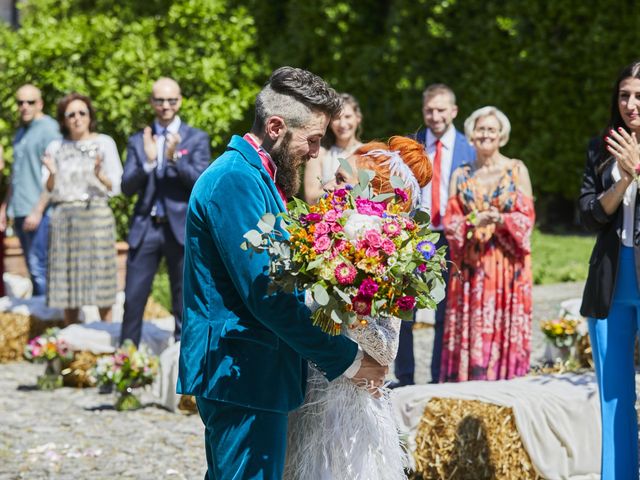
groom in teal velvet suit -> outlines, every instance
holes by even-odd
[[[318,155],[320,143],[331,117],[341,110],[339,97],[322,79],[307,71],[284,66],[274,72],[257,97],[254,126],[244,137],[234,136],[223,154],[203,173],[194,186],[187,211],[184,271],[184,313],[178,384],[178,393],[194,395],[205,427],[205,444],[208,467],[206,479],[281,479],[286,447],[287,413],[303,403],[308,360],[331,380],[343,375],[376,387],[383,382],[386,371],[347,337],[327,335],[311,323],[309,310],[297,296],[282,293],[267,295],[269,257],[265,254],[250,254],[240,248],[244,233],[254,228],[266,212],[284,212],[286,199],[296,193],[300,185],[299,170],[306,161]]]

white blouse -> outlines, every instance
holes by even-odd
[[[621,231],[619,231],[619,236],[623,245],[627,247],[633,247],[634,220],[635,208],[635,203],[638,187],[637,181],[633,181],[627,188],[624,193],[622,202],[623,208],[623,222]],[[612,169],[612,177],[615,182],[619,181],[621,177],[617,162]]]
[[[44,152],[55,160],[57,172],[51,197],[53,203],[81,201],[86,201],[92,198],[107,198],[120,193],[120,187],[123,170],[116,144],[112,138],[103,134],[99,134],[89,139],[77,141],[66,139],[60,139],[52,141]],[[95,175],[95,167],[97,158],[101,158],[101,172],[112,182],[110,191]]]

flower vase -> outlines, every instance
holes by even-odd
[[[136,410],[142,408],[141,400],[133,393],[133,389],[131,387],[127,387],[124,391],[120,392],[120,394],[115,404],[115,409],[118,411],[127,411]]]
[[[61,373],[62,369],[62,362],[60,358],[55,358],[47,361],[44,374],[37,377],[37,388],[40,390],[51,390],[59,388],[63,386],[63,377]]]

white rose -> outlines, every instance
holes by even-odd
[[[352,213],[347,219],[344,226],[344,232],[346,237],[353,243],[368,230],[375,230],[378,232],[382,232],[382,219],[381,217],[358,214],[359,213]]]

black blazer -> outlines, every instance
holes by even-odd
[[[598,137],[591,140],[588,147],[586,164],[580,192],[579,205],[581,225],[589,231],[597,234],[597,239],[589,263],[589,270],[580,311],[581,315],[594,318],[604,318],[608,316],[614,291],[621,243],[620,235],[623,219],[623,205],[610,215],[606,214],[598,198],[615,183],[611,173],[615,163],[608,154],[604,154],[602,148],[603,140]],[[635,206],[635,217],[633,234],[635,255],[636,273],[640,274],[640,203],[637,195]]]
[[[156,191],[161,189],[164,195],[166,211],[171,230],[179,244],[184,245],[184,238],[186,211],[190,193],[197,179],[210,163],[211,158],[209,137],[206,133],[181,122],[179,130],[181,141],[175,149],[183,154],[176,162],[168,162],[163,175],[159,176],[156,170],[146,174],[143,167],[147,157],[144,152],[143,132],[139,131],[130,137],[127,148],[127,156],[122,179],[121,188],[123,193],[128,196],[139,194],[131,221],[128,242],[131,248],[138,248],[151,221],[150,214],[155,201]]]

